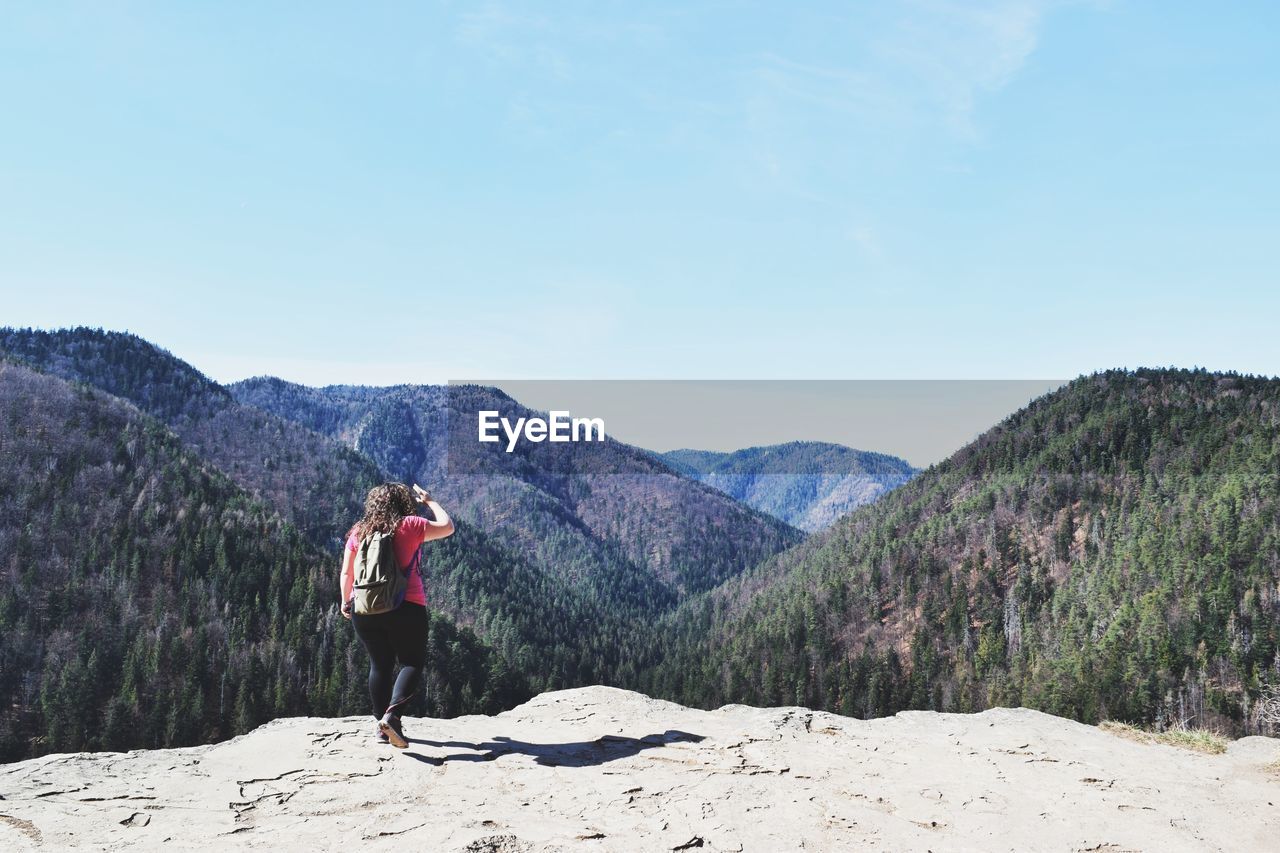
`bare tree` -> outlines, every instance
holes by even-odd
[[[1280,728],[1280,682],[1272,682],[1262,688],[1257,704],[1256,712],[1261,723]]]

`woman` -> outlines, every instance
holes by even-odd
[[[424,542],[449,536],[454,532],[454,525],[445,511],[426,491],[414,484],[413,493],[403,483],[388,483],[372,488],[366,499],[364,516],[349,532],[343,559],[341,579],[342,614],[353,621],[355,632],[370,655],[369,689],[374,717],[378,719],[377,739],[403,749],[408,746],[401,724],[401,712],[417,688],[425,663],[428,628],[426,601],[420,570],[420,547]],[[354,614],[352,593],[355,560],[362,538],[376,532],[393,532],[393,548],[400,567],[409,571],[408,586],[403,603],[396,609],[374,615]],[[427,519],[415,513],[415,501],[430,510],[433,518]],[[397,659],[402,667],[393,684],[392,674]]]

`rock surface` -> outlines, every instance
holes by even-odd
[[[1213,756],[1125,740],[1095,728],[1020,708],[965,715],[907,712],[888,719],[862,721],[797,708],[759,709],[736,705],[705,713],[614,688],[594,687],[548,693],[499,716],[406,720],[409,750],[376,744],[370,719],[283,718],[222,744],[174,750],[55,755],[0,767],[0,849],[361,849],[465,851],[898,850],[1276,850],[1280,835],[1280,778],[1268,765],[1280,758],[1280,741],[1257,737],[1234,742],[1226,754]]]

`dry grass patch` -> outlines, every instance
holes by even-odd
[[[1145,743],[1159,743],[1207,754],[1220,754],[1226,751],[1228,740],[1215,732],[1208,730],[1181,727],[1159,732],[1142,729],[1126,723],[1111,721],[1103,721],[1098,727],[1104,731],[1132,740]]]

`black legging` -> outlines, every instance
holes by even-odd
[[[421,679],[425,663],[428,634],[428,620],[425,606],[405,601],[397,609],[377,615],[353,615],[352,619],[356,633],[370,655],[369,689],[374,716],[380,719],[387,712],[399,715],[416,690]],[[394,693],[392,675],[397,658],[402,667],[394,682]]]

